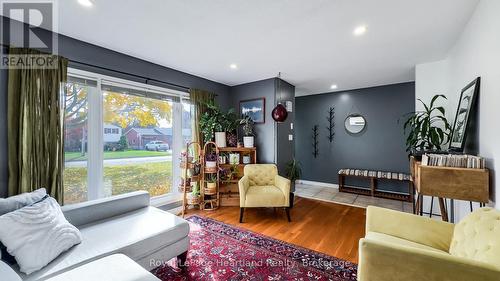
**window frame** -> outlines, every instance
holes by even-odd
[[[110,76],[69,67],[67,75],[72,77],[96,81],[95,91],[89,91],[88,95],[88,116],[87,123],[88,129],[87,142],[88,146],[87,179],[87,201],[102,198],[104,197],[104,165],[103,160],[104,131],[103,118],[104,114],[103,101],[103,93],[102,84],[110,85],[116,85],[132,89],[173,98],[172,106],[172,132],[179,132],[173,134],[172,143],[172,190],[170,193],[154,197],[151,197],[151,205],[158,206],[169,204],[182,200],[182,195],[176,187],[180,184],[180,159],[174,155],[179,155],[183,148],[182,121],[183,103],[189,103],[189,93],[182,91],[156,86]]]

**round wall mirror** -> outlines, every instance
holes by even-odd
[[[364,117],[362,115],[358,114],[350,114],[345,120],[345,121],[344,125],[347,132],[351,134],[358,134],[362,132],[365,129],[366,125],[366,121]]]

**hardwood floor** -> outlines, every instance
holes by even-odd
[[[358,242],[360,238],[364,237],[366,209],[296,197],[295,205],[291,212],[292,222],[288,223],[283,209],[278,209],[275,213],[273,208],[246,208],[244,216],[244,223],[239,224],[239,207],[223,207],[215,211],[200,211],[190,210],[185,217],[195,214],[207,217],[256,232],[267,236],[343,259],[357,263],[358,255]]]

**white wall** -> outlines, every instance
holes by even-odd
[[[417,111],[424,109],[421,102],[417,99],[421,99],[424,103],[429,104],[433,96],[437,94],[445,94],[448,98],[449,84],[449,79],[448,75],[449,67],[449,63],[447,59],[438,61],[420,64],[416,66],[415,73],[415,94],[416,98],[415,103],[415,107]],[[439,103],[447,108],[450,104],[445,100],[443,100]]]
[[[499,127],[500,113],[500,0],[481,0],[466,27],[454,46],[443,61],[420,64],[416,66],[416,98],[422,98],[428,100],[430,96],[444,91],[449,100],[446,108],[451,116],[450,120],[453,120],[461,89],[477,77],[481,76],[481,86],[479,98],[479,154],[487,159],[488,166],[492,172],[492,185],[493,191],[491,197],[492,204],[500,210],[500,190],[496,191],[496,186],[500,186],[496,181],[500,176],[500,171],[496,170],[496,166],[500,166],[500,131]],[[469,213],[468,202],[457,202],[455,210],[457,220]]]

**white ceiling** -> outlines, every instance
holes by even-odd
[[[297,95],[313,94],[330,92],[330,85],[338,83],[338,91],[414,80],[414,66],[418,63],[442,59],[458,37],[467,22],[479,0],[245,0],[92,0],[95,6],[86,8],[78,4],[76,0],[59,0],[59,32],[66,35],[166,66],[230,85],[234,85],[273,77],[282,71],[282,78],[296,86]],[[353,37],[353,29],[360,24],[366,24],[369,30],[363,37]],[[230,70],[230,63],[238,64],[238,70]]]

